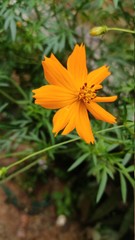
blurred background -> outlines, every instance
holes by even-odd
[[[0,2],[0,135],[0,167],[5,167],[28,155],[58,143],[73,139],[77,136],[75,131],[66,136],[59,135],[55,138],[52,132],[52,118],[55,111],[47,110],[35,105],[32,96],[32,90],[46,84],[43,73],[41,62],[45,55],[49,57],[52,52],[65,67],[66,62],[76,43],[85,43],[87,55],[87,66],[89,71],[106,64],[110,66],[111,76],[104,81],[102,94],[107,95],[118,95],[118,100],[110,104],[101,104],[117,118],[119,123],[115,126],[91,118],[92,126],[96,139],[96,145],[89,145],[81,140],[55,148],[32,158],[16,167],[12,168],[7,174],[1,176],[0,191],[0,240],[16,240],[20,239],[35,240],[122,240],[133,239],[133,188],[134,184],[133,175],[134,168],[133,151],[133,130],[134,62],[133,52],[134,48],[134,35],[126,33],[111,31],[101,36],[93,37],[88,33],[93,27],[104,25],[129,29],[134,29],[134,1],[110,0],[98,0],[94,1],[80,0],[69,1],[49,0],[5,0]]]

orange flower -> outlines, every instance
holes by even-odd
[[[53,118],[53,133],[57,134],[57,133],[63,129],[62,135],[66,135],[76,128],[78,135],[88,143],[94,143],[94,138],[91,127],[88,115],[89,111],[96,119],[104,121],[112,124],[116,122],[115,117],[105,110],[99,105],[96,103],[101,102],[112,102],[116,100],[118,96],[102,97],[97,96],[97,91],[102,88],[101,82],[110,75],[109,69],[107,66],[103,66],[89,73],[87,72],[85,47],[82,43],[82,45],[76,45],[73,51],[69,57],[67,63],[67,69],[63,67],[53,54],[51,54],[50,58],[45,57],[45,59],[42,63],[46,79],[50,85],[46,85],[32,91],[34,92],[35,103],[45,108],[50,109],[59,109],[55,114]]]

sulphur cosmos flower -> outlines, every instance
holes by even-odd
[[[116,118],[108,112],[101,107],[98,103],[101,102],[112,102],[116,100],[118,96],[101,97],[97,95],[97,91],[102,88],[101,82],[112,73],[109,72],[109,67],[103,66],[89,73],[88,74],[86,63],[86,56],[85,47],[82,43],[80,46],[77,44],[69,57],[67,61],[67,69],[61,65],[61,64],[53,54],[48,58],[47,56],[42,62],[45,77],[49,84],[41,87],[37,89],[33,90],[35,101],[35,103],[45,108],[50,109],[59,109],[55,114],[53,118],[53,132],[56,136],[59,131],[63,130],[61,135],[66,135],[75,129],[80,137],[86,141],[86,143],[94,143],[95,141],[92,131],[88,114],[90,112],[97,120],[101,120],[112,124],[116,122]]]

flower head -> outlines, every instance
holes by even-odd
[[[76,45],[73,51],[69,57],[67,61],[67,69],[63,67],[53,54],[51,54],[50,58],[44,57],[46,58],[42,61],[45,77],[49,84],[41,87],[32,91],[34,92],[35,103],[45,108],[50,109],[59,109],[55,114],[53,118],[53,132],[56,136],[59,131],[63,130],[61,135],[65,135],[69,133],[75,128],[78,134],[78,135],[88,143],[94,143],[94,137],[92,131],[88,114],[89,111],[96,119],[104,121],[110,123],[115,123],[116,121],[115,117],[101,107],[97,102],[112,102],[116,100],[117,96],[104,97],[100,97],[97,95],[97,91],[102,88],[101,82],[110,75],[109,69],[107,66],[103,66],[89,73],[88,73],[86,65],[86,56],[85,47],[82,43],[80,46]]]

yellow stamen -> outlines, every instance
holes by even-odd
[[[91,87],[87,86],[87,85],[86,81],[82,87],[81,87],[78,95],[78,99],[81,100],[82,100],[86,103],[90,103],[90,101],[96,97],[96,91],[94,85],[90,86]]]

